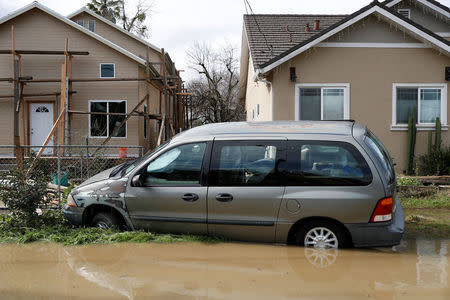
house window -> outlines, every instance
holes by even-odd
[[[349,119],[349,84],[298,84],[296,92],[296,120],[336,120]]]
[[[100,78],[114,78],[115,76],[115,64],[111,63],[101,63],[100,66]]]
[[[406,18],[410,19],[410,9],[398,9],[397,11],[398,13]]]
[[[252,121],[255,117],[255,111],[256,110],[252,109]]]
[[[93,32],[95,32],[96,27],[95,20],[89,20],[88,23],[88,29]]]
[[[115,128],[119,126],[121,122],[125,119],[125,115],[117,115],[95,114],[90,114],[89,121],[89,125],[90,137],[107,137],[113,132]],[[89,104],[89,108],[90,112],[111,113],[117,113],[126,114],[126,100],[103,100],[99,101],[95,100],[91,100]],[[126,129],[126,122],[112,137],[127,137]]]
[[[394,84],[393,93],[393,127],[406,127],[408,123],[409,118],[415,106],[417,110],[417,126],[433,126],[437,117],[439,117],[443,125],[447,125],[447,117],[446,113],[447,87],[445,84]]]
[[[257,116],[261,115],[260,114],[260,104],[257,104]]]
[[[77,20],[76,23],[81,26],[84,26],[84,20],[80,19],[81,20]]]

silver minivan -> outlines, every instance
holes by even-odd
[[[139,160],[110,169],[96,175],[73,190],[63,211],[66,217],[75,225],[107,227],[116,226],[160,232],[220,235],[235,240],[275,243],[294,244],[320,248],[387,246],[398,244],[404,231],[404,214],[396,193],[396,180],[392,160],[384,146],[374,134],[364,126],[351,121],[286,121],[252,123],[244,122],[211,124],[194,128],[179,134]]]

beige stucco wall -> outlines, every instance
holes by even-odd
[[[34,9],[0,26],[0,40],[5,49],[10,47],[10,28],[13,23],[15,27],[16,49],[41,50],[64,50],[65,38],[69,38],[69,50],[89,51],[89,56],[74,56],[73,61],[73,78],[99,78],[99,64],[104,62],[115,63],[116,78],[138,77],[138,63],[70,26],[46,14],[38,9]],[[91,82],[89,83],[73,83],[73,90],[77,92],[73,97],[73,110],[89,111],[88,100],[127,100],[127,111],[131,111],[138,101],[139,94],[137,82]],[[51,78],[60,78],[63,56],[22,55],[22,76],[32,76],[36,79]],[[12,99],[0,99],[0,124],[2,131],[0,135],[0,144],[12,145],[13,141],[13,116]],[[88,115],[74,115],[72,123],[72,144],[84,143],[88,133]],[[113,138],[108,144],[115,145],[137,145],[139,141],[138,119],[133,116],[127,123],[127,138]],[[45,84],[41,83],[35,83],[24,86],[24,93],[28,94],[33,93],[56,92],[60,90],[60,83]],[[11,55],[0,55],[0,77],[11,77]],[[11,84],[1,83],[0,88],[0,94],[11,94]],[[36,100],[53,102],[56,96],[49,97],[27,98],[27,101]],[[89,143],[100,144],[103,138],[92,138]],[[22,143],[27,142],[22,135]]]
[[[95,33],[105,38],[119,46],[146,60],[146,53],[147,45],[146,45],[111,26],[107,24],[98,18],[86,13],[82,12],[81,13],[71,18],[72,21],[83,20],[84,22],[84,27],[88,28],[88,20],[95,20]],[[153,48],[149,47],[149,57],[150,61],[155,62],[161,62],[160,54]]]
[[[254,69],[251,57],[249,57],[249,63],[247,79],[246,96],[246,105],[247,121],[267,121],[271,120],[270,107],[270,86],[264,82],[258,81],[255,82],[254,77],[255,76]],[[260,115],[257,114],[257,107],[258,103],[260,107]],[[255,116],[253,119],[253,111]]]
[[[375,42],[380,43],[417,43],[418,41],[406,34],[396,26],[391,26],[384,21],[374,16],[370,16],[358,22],[357,22],[339,33],[329,38],[324,42],[344,42],[373,43]]]
[[[391,154],[397,160],[397,171],[400,172],[405,169],[407,131],[391,131],[390,127],[392,120],[392,97],[393,83],[440,83],[447,84],[444,78],[445,67],[450,65],[450,58],[431,49],[333,48],[315,48],[281,65],[273,71],[274,115],[274,120],[293,120],[295,116],[295,83],[289,82],[289,67],[296,67],[298,79],[296,83],[350,83],[350,118],[368,126],[386,145]],[[426,152],[427,144],[427,132],[419,132],[417,137],[416,154],[422,154]],[[450,131],[442,131],[443,145],[450,145]],[[447,105],[447,115],[450,116],[450,105]]]

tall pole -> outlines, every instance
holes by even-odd
[[[164,114],[166,118],[166,120],[164,128],[164,140],[167,140],[169,136],[168,137],[169,132],[168,127],[169,129],[168,107],[169,109],[169,100],[167,88],[167,73],[165,59],[165,53],[164,48],[161,49],[162,59],[163,86],[164,102]]]
[[[147,152],[151,147],[151,136],[150,131],[151,133],[151,127],[150,120],[148,116],[150,112],[151,107],[150,106],[150,70],[149,51],[149,46],[147,46],[146,51],[146,80],[145,84],[146,84],[147,99],[146,103],[147,107],[147,109],[145,112],[144,120],[146,121],[144,125],[146,127],[145,131],[146,129],[147,137],[146,135],[147,141],[145,149]]]
[[[22,163],[22,153],[20,143],[19,118],[19,100],[20,102],[19,87],[18,64],[18,60],[14,58],[14,108],[13,106],[14,112],[14,136],[15,154],[17,162],[17,166],[21,171],[23,166]]]
[[[12,46],[11,50],[12,58],[12,70],[13,84],[14,104],[13,108],[14,112],[14,137],[15,153],[18,170],[23,170],[22,153],[20,143],[20,134],[19,121],[20,117],[19,112],[20,97],[19,86],[19,62],[16,58],[15,47],[15,43],[14,24],[11,27],[11,40]]]

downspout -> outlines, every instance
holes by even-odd
[[[260,70],[257,70],[254,79],[256,82],[259,81],[269,85],[270,87],[270,121],[273,121],[274,119],[273,106],[273,86],[272,82],[262,78],[261,75]]]

